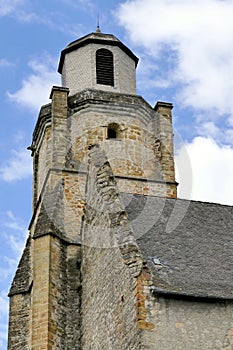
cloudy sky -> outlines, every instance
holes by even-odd
[[[60,52],[68,43],[96,29],[97,18],[99,13],[102,32],[114,34],[129,47],[140,59],[137,74],[137,92],[141,95],[153,106],[157,100],[174,103],[173,115],[176,150],[177,179],[180,183],[179,196],[185,198],[233,205],[233,187],[231,183],[233,176],[233,19],[233,0],[134,0],[128,1],[106,0],[15,0],[0,0],[0,26],[1,34],[0,66],[1,84],[0,88],[1,108],[0,151],[0,241],[0,349],[6,349],[7,318],[8,303],[6,295],[27,234],[27,228],[31,215],[31,157],[27,148],[31,143],[31,137],[40,106],[47,103],[52,85],[60,85],[60,77],[57,71]]]

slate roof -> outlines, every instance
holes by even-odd
[[[139,246],[142,253],[152,271],[154,280],[154,291],[160,293],[183,295],[198,297],[233,299],[233,207],[224,205],[178,199],[171,199],[139,195],[121,194]]]
[[[96,44],[108,45],[112,46],[116,46],[120,47],[123,51],[135,61],[135,68],[137,65],[139,60],[128,47],[123,44],[120,40],[113,35],[111,34],[106,34],[99,32],[94,32],[86,35],[74,41],[67,45],[67,46],[61,53],[60,60],[58,68],[58,73],[62,73],[63,64],[64,64],[65,55],[68,53],[78,49],[79,48],[91,43]]]

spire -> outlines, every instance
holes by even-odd
[[[100,23],[99,18],[99,12],[98,15],[98,19],[97,24],[96,33],[101,33],[100,26],[100,25],[99,21]]]

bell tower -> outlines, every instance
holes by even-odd
[[[120,41],[113,35],[109,34],[104,34],[100,32],[96,32],[87,35],[80,39],[76,40],[68,45],[61,53],[60,61],[58,70],[62,77],[62,86],[69,87],[70,95],[72,95],[85,89],[91,89],[128,94],[136,94],[136,74],[135,74],[138,58]]]
[[[88,156],[93,146],[98,145],[105,156],[113,174],[119,193],[139,194],[175,198],[177,184],[175,180],[173,147],[172,112],[172,104],[158,101],[153,109],[142,97],[136,94],[136,67],[139,59],[119,40],[113,35],[97,31],[72,42],[62,51],[58,70],[62,77],[62,87],[54,86],[50,95],[51,103],[42,107],[36,124],[30,148],[32,152],[34,168],[33,191],[33,213],[29,228],[30,234],[10,290],[10,313],[8,350],[71,349],[82,349],[81,341],[82,315],[82,279],[81,275],[82,255],[82,221],[86,200],[86,186],[88,171]],[[103,187],[100,173],[98,185]]]

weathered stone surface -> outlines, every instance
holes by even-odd
[[[15,276],[10,289],[9,296],[11,296],[15,294],[19,294],[28,292],[31,286],[32,280],[32,272],[31,251],[31,235],[27,240],[26,245],[19,263],[17,269]]]
[[[31,287],[33,278],[32,273],[31,248],[31,236],[27,240],[25,248],[17,269],[9,294],[10,298],[9,325],[8,344],[8,349],[15,350],[30,350],[30,335],[31,331],[30,326],[31,298]]]
[[[177,183],[175,182],[172,119],[172,104],[159,101],[153,109],[142,97],[136,95],[135,84],[135,72],[136,56],[117,39],[113,36],[100,33],[93,33],[72,43],[63,51],[59,68],[63,81],[68,87],[52,87],[51,103],[41,108],[30,148],[34,159],[33,198],[33,214],[30,226],[30,235],[10,290],[10,306],[8,350],[161,350],[198,350],[233,349],[232,300],[232,208],[204,203],[191,202],[188,209],[183,200],[175,200]],[[96,84],[95,51],[100,48],[111,49],[114,60],[114,86]]]
[[[140,273],[142,268],[142,260],[125,215],[124,209],[119,199],[118,190],[116,186],[111,168],[100,148],[96,146],[91,148],[87,185],[87,203],[84,216],[82,236],[83,249],[82,264],[82,349],[112,349],[117,350],[140,349],[140,341],[136,318],[137,312],[136,298],[134,292],[137,277]],[[102,185],[100,189],[99,185],[100,178]]]
[[[8,350],[31,350],[30,343],[31,329],[30,325],[31,307],[31,296],[29,291],[28,293],[12,294],[10,300],[9,326],[8,341]]]
[[[224,301],[192,300],[180,298],[176,299],[169,297],[149,297],[150,304],[149,321],[154,324],[154,328],[149,329],[142,332],[142,349],[151,350],[157,349],[160,350],[186,349],[195,350],[201,349],[206,350],[216,350],[231,349],[233,345],[232,328],[233,307],[232,302]]]

